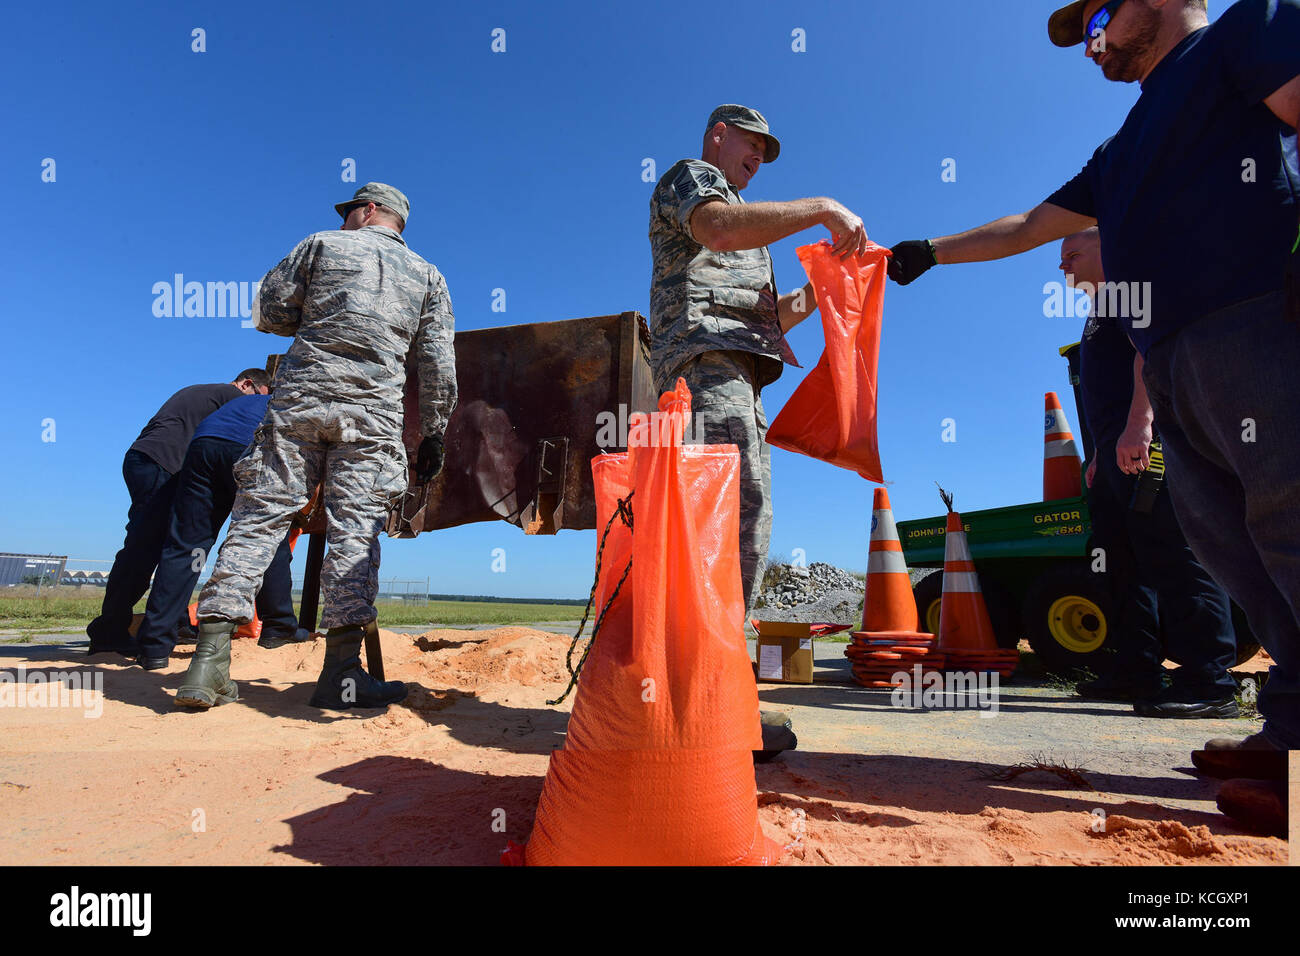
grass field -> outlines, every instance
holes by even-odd
[[[570,604],[520,604],[492,602],[432,601],[423,605],[406,602],[380,602],[377,606],[381,627],[433,624],[458,627],[473,624],[499,625],[578,620],[584,608]],[[19,588],[0,598],[0,630],[19,631],[19,637],[43,633],[82,630],[98,613],[104,595],[100,590],[69,594],[57,590],[54,594],[16,593]],[[143,613],[145,601],[135,607],[137,613]]]

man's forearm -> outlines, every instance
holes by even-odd
[[[1097,220],[1045,203],[1028,212],[1004,217],[967,231],[931,240],[935,253],[935,261],[939,264],[988,261],[1016,255],[1094,225]]]
[[[1142,355],[1138,352],[1135,356],[1133,371],[1133,391],[1128,418],[1128,424],[1142,427],[1151,425],[1153,421],[1153,411],[1142,375],[1144,365]]]
[[[829,211],[831,200],[823,198],[809,198],[783,202],[763,202],[744,204],[730,204],[719,201],[706,203],[692,213],[691,226],[697,240],[715,251],[726,252],[763,247],[801,231],[821,224]]]
[[[778,317],[782,331],[787,332],[805,319],[817,308],[817,304],[811,282],[800,289],[781,297],[778,301]]]

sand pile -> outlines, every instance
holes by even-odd
[[[564,661],[570,638],[522,626],[483,631],[435,630],[416,636],[380,631],[387,677],[408,683],[408,700],[386,711],[323,712],[308,705],[323,653],[323,641],[266,651],[243,639],[234,646],[232,674],[240,685],[241,701],[200,714],[175,708],[171,699],[183,680],[192,647],[180,647],[167,671],[146,672],[107,655],[91,658],[66,646],[14,645],[0,646],[0,670],[86,673],[102,679],[101,714],[92,718],[73,708],[0,707],[0,832],[10,864],[87,863],[86,847],[104,864],[496,864],[506,841],[528,838],[550,752],[563,743],[570,704],[547,706],[569,682]],[[818,702],[794,713],[805,749],[759,768],[760,816],[767,834],[787,848],[787,865],[868,864],[1276,864],[1288,861],[1285,841],[1238,835],[1218,814],[1173,810],[1104,793],[1072,791],[1053,781],[989,782],[978,765],[961,759],[889,755],[899,742],[873,738],[866,726],[850,741],[813,743],[818,715],[848,690],[827,686]],[[1096,805],[1109,813],[1106,833],[1092,832]]]

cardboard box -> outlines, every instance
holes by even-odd
[[[814,655],[811,625],[804,623],[755,621],[755,627],[758,633],[756,650],[758,682],[813,684]]]

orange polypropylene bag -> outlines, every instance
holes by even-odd
[[[822,318],[826,347],[817,365],[803,380],[772,423],[765,440],[773,446],[807,455],[854,471],[872,481],[883,483],[877,436],[877,377],[882,311],[888,249],[871,243],[864,253],[842,260],[832,252],[831,245],[825,241],[796,250],[812,284]]]
[[[631,569],[600,627],[580,675],[564,748],[553,753],[524,859],[528,865],[716,865],[774,862],[780,850],[763,836],[759,825],[752,751],[762,747],[756,687],[743,633],[744,606],[739,567],[739,456],[735,445],[681,446],[690,411],[690,392],[680,378],[674,391],[661,396],[658,414],[633,417],[628,454],[603,455],[593,460],[599,529],[603,529],[631,492],[632,528],[617,517],[604,539],[593,618],[612,596],[631,558]]]

